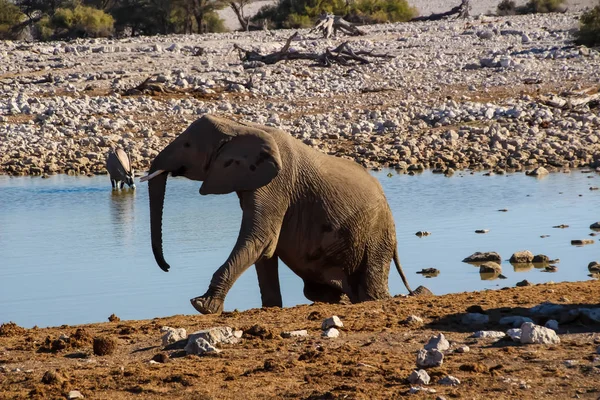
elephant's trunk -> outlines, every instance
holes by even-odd
[[[150,220],[151,224],[151,234],[152,248],[155,259],[159,266],[163,271],[168,272],[170,267],[163,257],[162,236],[162,221],[164,201],[167,178],[168,173],[164,172],[156,176],[149,181]]]

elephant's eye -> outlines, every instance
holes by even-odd
[[[190,143],[186,142],[185,142],[183,146],[186,148],[189,148],[190,147]]]

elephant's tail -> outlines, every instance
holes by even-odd
[[[405,286],[409,292],[409,294],[412,294],[413,292],[410,287],[407,280],[400,263],[399,260],[397,248],[394,251],[393,258],[396,268]]]

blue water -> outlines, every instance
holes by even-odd
[[[195,312],[187,300],[204,293],[213,273],[227,258],[236,240],[242,218],[236,195],[202,196],[198,195],[199,183],[178,178],[168,180],[164,219],[164,254],[172,269],[166,274],[155,263],[150,247],[148,197],[145,184],[138,184],[138,190],[111,191],[108,176],[76,177],[57,175],[49,178],[0,176],[0,323],[12,321],[24,327],[75,324],[104,321],[113,313],[123,319],[141,319]],[[533,282],[588,280],[588,262],[600,259],[599,243],[580,247],[570,245],[571,239],[591,239],[589,225],[600,220],[600,191],[590,191],[589,186],[600,186],[600,175],[575,171],[568,174],[552,174],[542,179],[516,174],[490,176],[462,173],[449,178],[427,172],[416,176],[400,175],[387,176],[388,171],[373,173],[381,181],[395,217],[401,262],[413,288],[423,284],[437,294],[499,288],[526,279]],[[476,251],[498,251],[505,260],[520,249],[560,259],[558,272],[550,273],[534,268],[515,271],[508,262],[503,262],[503,274],[507,279],[483,280],[478,268],[460,261]],[[251,268],[235,284],[224,303],[227,310],[261,307],[255,270]],[[308,303],[302,293],[302,281],[283,265],[280,270],[284,306]],[[390,293],[399,294],[406,291],[392,265],[390,277]],[[415,273],[430,266],[441,270],[439,277],[427,278]],[[418,238],[416,231],[431,231],[431,236]],[[475,234],[475,229],[490,229],[488,234]],[[551,228],[561,224],[570,225],[567,229]]]

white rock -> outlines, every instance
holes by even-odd
[[[457,386],[461,383],[459,379],[450,375],[447,376],[439,380],[438,383],[439,384],[447,386]]]
[[[497,339],[505,337],[507,335],[503,332],[499,331],[476,331],[472,336],[472,337],[477,338],[493,338]]]
[[[69,391],[67,397],[70,400],[79,399],[83,399],[84,397],[81,392],[80,392],[76,390],[71,390],[73,391]]]
[[[166,346],[168,345],[187,338],[187,331],[183,328],[174,328],[166,326],[161,328],[161,332],[164,332],[164,335],[162,337],[162,346]]]
[[[468,346],[464,345],[457,348],[456,351],[458,353],[465,353],[470,351],[470,348]]]
[[[402,322],[406,324],[413,325],[421,324],[424,322],[422,318],[418,316],[414,315],[410,315]]]
[[[420,370],[415,370],[409,375],[408,380],[411,384],[428,385],[430,381],[430,377],[426,371],[422,369],[418,369]]]
[[[520,328],[510,328],[506,333],[507,337],[508,335],[512,340],[516,342],[520,342],[522,332]]]
[[[281,336],[284,338],[303,337],[309,336],[307,330],[296,330],[294,331],[286,331],[281,333]]]
[[[530,37],[526,34],[524,33],[523,35],[522,33],[521,42],[524,44],[530,43],[531,41]]]
[[[560,339],[556,333],[556,332],[550,329],[534,324],[530,322],[525,322],[521,327],[522,332],[521,335],[521,343],[528,344],[553,344],[560,343]]]
[[[228,327],[216,327],[198,331],[193,333],[188,336],[188,343],[196,339],[197,338],[201,338],[205,340],[210,344],[214,346],[215,345],[223,343],[230,344],[234,344],[238,343],[238,339],[233,334],[232,328]]]
[[[442,365],[444,356],[443,354],[435,349],[428,350],[422,349],[417,353],[416,364],[418,368],[423,368],[436,367]]]
[[[218,353],[221,351],[215,347],[202,337],[194,337],[193,339],[191,334],[187,344],[185,347],[186,354],[193,354],[200,355],[214,353]]]
[[[339,328],[340,328],[344,326],[342,321],[341,321],[339,317],[335,315],[331,317],[326,319],[322,322],[322,326],[321,328],[322,330],[326,330],[332,327]]]
[[[420,392],[423,392],[433,394],[438,392],[435,389],[418,386],[419,387],[411,387],[409,391],[410,394],[416,394]]]
[[[444,334],[440,332],[438,336],[431,337],[428,342],[424,347],[425,350],[428,350],[435,349],[441,352],[449,349],[451,347],[447,339],[446,341]]]
[[[335,338],[339,337],[340,333],[339,330],[333,327],[332,327],[323,331],[321,336],[323,337],[330,338]]]

